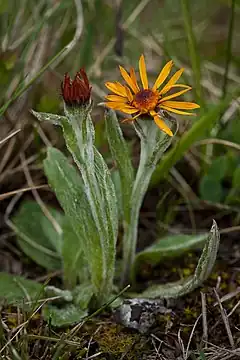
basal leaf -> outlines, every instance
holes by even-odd
[[[193,275],[187,278],[176,282],[165,284],[153,285],[146,289],[142,294],[138,295],[138,297],[147,298],[176,298],[184,295],[192,291],[196,288],[202,285],[203,282],[207,279],[210,274],[215,263],[219,246],[220,238],[219,231],[217,225],[214,220],[212,227],[209,233],[201,255]],[[136,293],[131,296],[136,296]]]
[[[18,236],[17,240],[20,247],[26,255],[33,259],[36,263],[50,270],[62,268],[61,259],[62,234],[56,231],[51,221],[46,216],[38,204],[33,201],[27,201],[22,204],[19,211],[12,218],[13,229]],[[61,232],[61,224],[63,220],[63,215],[58,211],[52,208],[46,207],[55,222],[57,223]]]
[[[210,166],[207,171],[207,175],[219,181],[223,180],[226,174],[228,166],[228,161],[227,156],[217,156],[212,162]]]
[[[219,180],[212,177],[208,175],[204,175],[206,176],[203,176],[200,182],[200,194],[202,199],[205,200],[213,202],[219,203],[222,201],[224,194],[224,190]]]
[[[63,242],[62,253],[64,272],[64,281],[65,287],[71,289],[75,287],[78,280],[85,282],[89,279],[89,275],[85,256],[84,255],[83,250],[79,243],[79,239],[67,217],[63,223]]]
[[[202,234],[198,235],[171,235],[160,239],[153,244],[137,254],[135,260],[134,267],[135,271],[142,263],[148,263],[152,265],[155,265],[169,258],[173,258],[179,256],[188,251],[195,248],[203,245],[207,238],[208,234]]]
[[[26,279],[24,277],[10,274],[2,272],[0,272],[0,300],[5,300],[9,304],[14,304],[18,303],[19,305],[23,304],[27,301],[31,301],[35,300],[38,295],[43,291],[43,285],[32,280]]]
[[[73,290],[72,295],[73,293],[73,301],[75,305],[79,307],[83,310],[87,309],[91,299],[94,294],[94,290],[92,285],[88,283],[84,283],[79,285]]]
[[[44,162],[44,168],[50,184],[54,190],[59,201],[67,217],[77,236],[77,239],[74,239],[76,249],[78,241],[78,248],[83,250],[90,271],[92,283],[96,292],[99,291],[99,287],[101,287],[102,271],[102,257],[99,236],[94,222],[91,213],[80,175],[74,167],[69,164],[67,159],[59,150],[52,148],[48,148],[47,158]],[[69,242],[69,248],[72,246]]]
[[[50,322],[53,326],[60,327],[70,325],[79,322],[85,317],[89,314],[88,313],[87,310],[83,310],[73,304],[67,304],[61,307],[58,307],[54,305],[48,304],[44,306],[43,311],[43,315],[46,320]]]

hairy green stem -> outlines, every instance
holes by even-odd
[[[149,183],[152,175],[155,169],[155,166],[148,166],[148,161],[149,155],[145,146],[142,146],[140,161],[139,166],[133,188],[131,202],[131,210],[130,221],[128,225],[125,229],[126,231],[124,235],[123,242],[123,246],[125,247],[123,255],[124,259],[123,258],[124,265],[122,282],[126,284],[135,256],[137,240],[138,226],[139,214],[142,202],[148,188]]]
[[[135,257],[137,241],[138,225],[139,214],[143,199],[146,193],[153,173],[160,158],[172,141],[172,138],[158,129],[154,123],[147,120],[139,120],[139,123],[136,123],[135,128],[136,131],[141,140],[141,149],[139,166],[133,186],[130,207],[131,209],[129,226],[125,228],[123,243],[123,272],[122,283],[124,284],[127,282],[129,275],[133,278],[133,264]],[[176,128],[176,122],[166,121],[169,125]]]

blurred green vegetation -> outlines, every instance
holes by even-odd
[[[93,96],[95,104],[102,101],[106,92],[104,81],[120,79],[118,64],[137,66],[140,53],[145,53],[150,80],[153,81],[166,61],[172,58],[177,68],[181,66],[185,67],[184,82],[193,86],[193,91],[184,98],[197,101],[202,105],[199,115],[187,122],[183,117],[179,118],[180,125],[179,138],[173,146],[176,152],[176,162],[170,153],[166,155],[172,159],[165,159],[154,177],[154,187],[163,181],[163,167],[165,182],[178,181],[175,190],[183,204],[188,196],[181,182],[175,179],[171,171],[173,166],[190,187],[198,199],[233,206],[239,206],[240,126],[238,97],[240,80],[239,71],[239,1],[218,0],[208,1],[141,0],[111,2],[106,0],[63,0],[43,0],[38,3],[29,0],[15,1],[0,0],[0,35],[1,39],[0,62],[0,105],[4,111],[1,117],[2,136],[16,126],[24,127],[35,123],[28,113],[30,108],[45,112],[62,112],[60,85],[64,73],[69,72],[72,76],[81,66],[85,67],[93,86]],[[111,160],[106,143],[102,110],[95,105],[96,133],[97,144],[101,149],[111,165]],[[196,131],[194,137],[187,130],[206,117],[206,129],[202,127],[200,133]],[[124,126],[125,133],[130,142],[135,156],[136,142],[129,126]],[[229,100],[224,108],[215,113],[215,108],[227,96]],[[50,138],[62,145],[56,130],[51,129]],[[39,140],[42,137],[38,134],[35,138],[36,144],[31,151],[39,150]],[[182,136],[186,136],[186,145],[182,144]],[[212,110],[214,115],[207,126]],[[186,160],[185,154],[191,157],[192,161]],[[206,141],[202,146],[197,143],[202,140]],[[183,158],[187,166],[183,166]]]

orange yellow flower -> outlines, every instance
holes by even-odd
[[[112,109],[121,111],[127,114],[133,115],[133,117],[122,120],[125,121],[133,121],[142,115],[150,115],[154,120],[157,126],[168,135],[173,136],[173,134],[169,127],[165,124],[164,120],[160,117],[159,112],[161,109],[178,114],[187,115],[194,115],[193,113],[184,111],[182,110],[192,110],[200,107],[198,104],[190,102],[179,101],[171,100],[185,93],[191,89],[191,87],[183,84],[176,84],[185,69],[182,68],[175,73],[161,89],[159,89],[169,75],[174,61],[169,61],[163,68],[159,74],[153,86],[149,87],[144,57],[142,54],[139,61],[139,72],[142,85],[141,88],[138,84],[134,68],[130,68],[130,74],[123,67],[119,66],[121,74],[127,85],[123,85],[118,82],[106,82],[105,85],[113,94],[107,95],[105,105]],[[167,94],[169,91],[176,88],[182,88],[184,89],[168,95]]]

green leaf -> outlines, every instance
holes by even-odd
[[[54,190],[59,201],[78,238],[73,240],[78,242],[78,248],[83,250],[90,271],[92,283],[96,292],[98,292],[100,286],[101,286],[102,272],[102,257],[100,245],[99,235],[92,217],[88,201],[86,196],[81,178],[74,167],[69,164],[67,159],[59,150],[52,148],[48,148],[47,158],[44,162],[44,168],[50,184]],[[72,245],[76,248],[77,244]],[[79,268],[79,272],[83,269]],[[70,242],[68,247],[71,247]]]
[[[5,300],[9,304],[20,304],[18,305],[24,304],[25,301],[31,301],[35,300],[38,295],[40,294],[43,289],[43,285],[32,280],[26,279],[24,277],[10,274],[2,272],[0,272],[0,299]]]
[[[128,147],[126,142],[124,138],[117,118],[115,112],[111,110],[107,110],[105,114],[106,120],[106,132],[107,130],[108,141],[113,158],[116,162],[119,171],[121,184],[121,192],[123,208],[123,218],[128,224],[130,220],[130,213],[131,209],[130,202],[131,195],[134,178],[134,173],[130,155]]]
[[[65,118],[67,117],[59,115],[55,114],[48,113],[42,112],[37,112],[33,110],[31,110],[31,113],[40,121],[48,121],[55,125],[61,125],[61,122],[67,119]]]
[[[238,166],[235,170],[233,175],[233,179],[232,183],[233,187],[239,190],[240,188],[240,166]]]
[[[88,315],[88,314],[87,310],[83,310],[73,304],[67,304],[61,307],[58,307],[54,305],[48,304],[44,306],[43,310],[43,314],[44,318],[48,321],[50,321],[53,326],[60,327],[70,325],[80,321]]]
[[[116,195],[114,185],[111,178],[110,172],[102,156],[93,144],[94,136],[94,127],[90,116],[85,116],[82,111],[68,109],[69,122],[63,120],[62,125],[65,139],[68,149],[72,155],[75,162],[81,173],[84,185],[84,189],[89,205],[88,209],[92,216],[97,232],[98,242],[95,242],[95,248],[99,253],[99,261],[101,258],[102,266],[101,273],[98,269],[98,276],[101,281],[98,281],[98,298],[100,302],[105,302],[110,294],[113,281],[115,261],[116,246],[118,226],[118,219]]]
[[[22,204],[17,214],[13,216],[11,226],[18,236],[17,240],[20,247],[25,254],[31,258],[38,264],[50,270],[57,269],[61,269],[62,265],[61,260],[62,234],[56,231],[51,221],[47,218],[38,204],[32,201],[29,201]],[[58,211],[47,206],[47,209],[60,228],[61,232],[61,224],[63,220],[63,215]]]
[[[216,121],[216,119],[219,119],[221,113],[226,109],[229,104],[233,99],[233,94],[232,94],[215,106],[204,115],[199,118],[193,125],[189,131],[185,133],[166,155],[165,155],[156,169],[151,180],[151,184],[154,185],[158,184],[161,179],[166,176],[169,170],[175,165],[177,161],[181,159],[185,152],[193,145],[195,141],[203,137],[207,130],[211,129]],[[236,90],[236,97],[238,93]]]
[[[210,274],[215,263],[219,246],[220,238],[219,230],[215,221],[213,219],[213,224],[207,240],[204,247],[200,258],[198,262],[197,266],[193,275],[185,279],[176,282],[160,285],[155,285],[151,286],[142,293],[137,297],[148,298],[176,298],[184,295],[192,291],[196,288],[202,285],[203,282],[207,279]],[[135,297],[136,293],[131,296]]]
[[[72,293],[73,295],[73,301],[75,305],[79,307],[83,310],[87,309],[89,305],[90,301],[94,294],[94,290],[92,285],[88,283],[84,283],[80,285],[79,285],[74,289]]]
[[[53,298],[57,297],[57,299],[54,299],[54,302],[70,302],[74,299],[73,298],[71,291],[67,290],[63,290],[54,286],[50,285],[48,286],[46,286],[45,290],[46,294],[49,298]]]
[[[208,234],[201,234],[199,235],[173,235],[167,236],[158,240],[157,242],[140,252],[136,255],[134,267],[137,268],[141,264],[145,262],[152,264],[150,265],[155,265],[169,258],[172,258],[180,256],[186,252],[203,245],[207,238]]]
[[[207,176],[203,176],[200,182],[200,194],[202,199],[205,200],[218,203],[222,201],[223,197],[223,189],[221,184],[219,180],[211,177],[212,176],[205,175]]]
[[[122,194],[121,191],[121,181],[119,171],[118,169],[113,169],[111,173],[111,177],[113,182],[116,194],[117,199],[117,203],[119,216],[123,216]]]
[[[221,181],[226,175],[228,168],[228,160],[226,156],[220,156],[218,157],[212,161],[212,163],[208,169],[207,174],[210,177],[216,180]]]
[[[227,169],[226,173],[226,177],[232,177],[234,172],[235,172],[236,168],[238,168],[239,165],[240,167],[240,159],[238,155],[233,152],[229,151],[226,155]]]
[[[64,283],[66,288],[72,289],[76,286],[78,279],[82,282],[86,281],[89,276],[87,266],[82,247],[80,246],[78,237],[68,219],[65,219],[63,226],[63,242],[62,253],[64,272]]]

